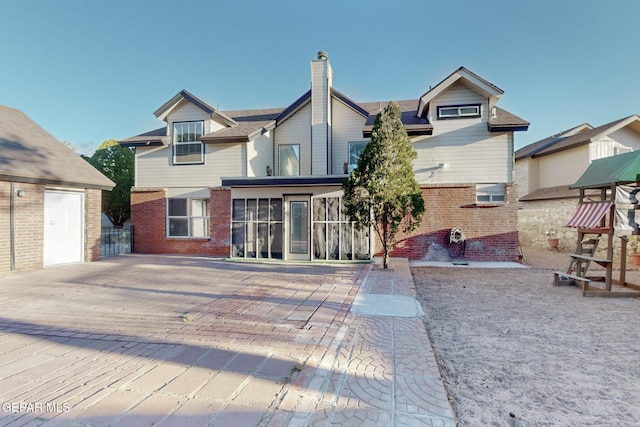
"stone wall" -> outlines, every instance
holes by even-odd
[[[559,240],[559,251],[567,252],[575,250],[577,243],[577,229],[565,226],[577,209],[579,199],[562,199],[542,201],[524,202],[519,203],[522,208],[518,211],[518,229],[520,244],[527,246],[549,247],[545,230],[556,230],[556,236]],[[596,255],[599,257],[606,257],[607,236],[602,234]],[[621,239],[614,236],[614,256],[620,256]]]

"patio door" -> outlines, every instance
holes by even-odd
[[[310,260],[310,196],[286,196],[286,203],[285,214],[286,222],[286,259],[293,260]]]

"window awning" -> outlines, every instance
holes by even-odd
[[[578,208],[572,217],[566,225],[566,227],[585,228],[589,229],[596,228],[601,220],[605,215],[612,205],[612,202],[596,202],[592,203],[584,203],[578,206]]]

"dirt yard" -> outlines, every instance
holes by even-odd
[[[579,288],[571,286],[552,287],[552,270],[567,268],[568,254],[551,252],[543,249],[524,248],[525,261],[532,269],[412,268],[418,294],[425,311],[425,321],[455,413],[461,426],[634,426],[640,424],[640,299],[583,298]],[[635,270],[626,280],[637,282],[640,271]]]

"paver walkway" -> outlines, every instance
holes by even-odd
[[[127,255],[88,264],[59,267],[0,278],[0,426],[146,426],[201,426],[362,425],[363,419],[374,425],[454,425],[421,318],[403,318],[366,312],[366,299],[362,315],[349,312],[358,291],[394,293],[414,298],[408,266],[401,262],[391,275],[369,265],[297,265],[227,262],[203,257]]]
[[[431,426],[454,427],[455,423],[434,355],[422,319],[422,310],[417,300],[412,277],[406,259],[393,259],[388,271],[367,266],[365,275],[347,322],[350,326],[348,334],[333,365],[325,379],[325,385],[313,414],[309,418],[303,413],[297,415],[313,426]],[[294,418],[292,425],[305,425]],[[323,377],[325,371],[320,371],[318,376]]]

